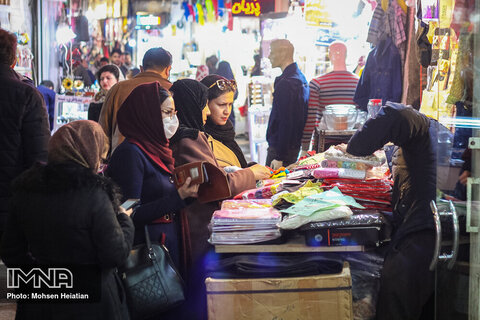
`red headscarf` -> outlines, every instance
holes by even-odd
[[[169,142],[165,135],[163,124],[161,108],[161,104],[170,96],[169,92],[160,86],[159,82],[153,82],[137,86],[130,94],[120,108],[117,114],[117,122],[120,131],[128,141],[137,145],[150,159],[164,170],[173,174],[174,164],[174,160],[172,156],[172,152],[169,147]]]

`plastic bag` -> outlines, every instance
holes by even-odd
[[[328,210],[324,210],[316,212],[309,216],[304,216],[296,214],[292,214],[283,219],[284,220],[277,224],[279,228],[287,230],[296,229],[306,224],[311,222],[324,221],[345,218],[349,217],[353,214],[351,209],[346,206],[338,206]]]

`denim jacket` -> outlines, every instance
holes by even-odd
[[[358,83],[354,98],[355,103],[362,109],[366,111],[369,99],[382,99],[382,106],[388,101],[395,102],[400,102],[402,94],[402,70],[400,54],[397,48],[391,39],[387,37],[380,41],[376,47],[369,53],[363,73]]]

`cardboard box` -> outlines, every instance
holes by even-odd
[[[348,320],[353,319],[352,306],[351,278],[349,266],[346,262],[343,269],[339,274],[300,277],[278,278],[240,279],[220,279],[206,278],[208,312],[208,320],[298,320]]]

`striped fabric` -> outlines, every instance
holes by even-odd
[[[353,99],[359,78],[357,75],[347,71],[333,71],[310,81],[310,94],[308,104],[308,116],[306,124],[304,128],[302,139],[302,150],[308,150],[312,137],[313,130],[320,120],[323,112],[326,106],[332,104],[355,104]]]

